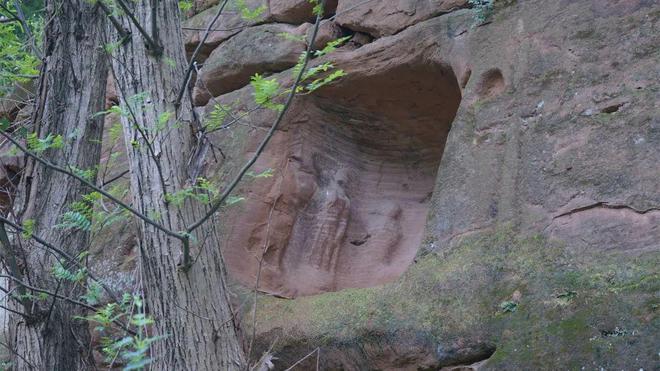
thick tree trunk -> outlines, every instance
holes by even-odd
[[[205,206],[191,201],[178,208],[167,202],[164,196],[191,186],[188,161],[196,149],[197,142],[194,135],[192,105],[186,95],[178,108],[173,105],[183,81],[186,65],[177,0],[128,2],[137,20],[164,48],[161,56],[154,56],[136,27],[125,18],[124,25],[132,31],[132,41],[117,50],[113,63],[117,84],[124,103],[130,106],[132,114],[123,118],[124,134],[129,156],[133,205],[145,215],[149,215],[172,231],[185,231],[185,226],[204,215]],[[226,290],[224,266],[212,220],[194,232],[191,244],[192,257],[199,255],[189,271],[181,269],[183,249],[182,241],[168,235],[141,221],[139,239],[148,309],[155,320],[155,333],[166,337],[152,345],[153,368],[159,370],[234,370],[243,366],[243,354],[237,336]],[[137,94],[144,94],[144,100],[127,99]],[[170,114],[171,118],[163,126],[163,117]]]
[[[32,131],[36,132],[39,138],[45,138],[48,134],[61,135],[64,141],[63,149],[49,149],[40,155],[61,166],[71,165],[83,170],[99,164],[103,117],[92,118],[94,113],[103,110],[106,78],[108,67],[102,40],[105,29],[105,19],[88,0],[69,0],[65,1],[49,1],[46,30],[45,54],[37,104],[35,108]],[[12,314],[10,320],[10,343],[20,356],[13,355],[12,369],[65,370],[78,370],[94,368],[88,323],[73,317],[87,314],[83,308],[51,297],[44,300],[35,299],[31,304],[14,308],[30,314],[28,319]],[[81,195],[89,192],[76,180],[29,160],[18,188],[14,209],[20,221],[34,220],[34,234],[75,256],[89,247],[89,233],[81,230],[64,230],[55,227],[72,202],[79,201]],[[65,280],[56,280],[51,270],[58,259],[29,240],[19,240],[15,238],[13,251],[22,250],[18,260],[22,266],[23,277],[30,285],[78,299],[85,292],[81,285]]]

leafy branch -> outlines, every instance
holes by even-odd
[[[186,228],[187,233],[191,233],[205,223],[211,216],[217,212],[253,165],[262,153],[269,142],[288,111],[301,83],[307,65],[313,53],[312,45],[316,39],[323,14],[319,13],[316,18],[312,36],[304,57],[302,61],[300,70],[297,75],[293,83],[287,98],[268,132],[255,151],[253,155],[250,159],[240,170],[236,176],[222,193],[213,203],[205,215],[195,222]]]
[[[72,171],[68,170],[56,165],[45,159],[37,155],[22,145],[10,135],[3,130],[0,130],[0,134],[8,140],[22,152],[26,155],[48,168],[55,171],[69,176],[74,178],[84,185],[101,194],[148,224],[163,232],[169,236],[182,240],[186,240],[186,237],[179,233],[173,231],[161,225],[125,203],[103,189],[98,187],[86,179]]]

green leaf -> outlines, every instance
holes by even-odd
[[[141,92],[136,94],[135,94],[127,98],[127,101],[129,104],[133,104],[137,105],[142,104],[146,101],[149,96],[149,92]]]
[[[215,104],[206,121],[204,126],[207,131],[217,130],[222,127],[228,114],[232,108],[231,106],[220,104]]]
[[[63,146],[63,140],[61,135],[54,135],[50,133],[44,138],[39,138],[37,132],[27,134],[26,140],[27,148],[31,151],[36,153],[40,153],[45,151],[49,149],[61,149]]]
[[[353,36],[348,36],[342,37],[331,41],[327,43],[325,47],[323,49],[315,51],[314,53],[317,57],[325,55],[330,53],[334,51],[340,46],[350,39]]]
[[[225,204],[228,206],[230,206],[245,200],[245,198],[240,196],[230,196],[226,199]]]
[[[250,83],[254,89],[253,95],[256,103],[267,108],[279,111],[279,110],[283,109],[283,105],[274,103],[273,99],[280,94],[280,85],[276,78],[266,79],[259,74],[255,74],[251,79]]]
[[[87,304],[92,305],[96,305],[98,304],[102,294],[102,287],[96,282],[92,282],[88,287],[86,294],[82,296],[82,298]]]
[[[64,267],[58,262],[53,265],[52,272],[53,276],[56,278],[73,282],[80,282],[86,278],[87,274],[86,269],[82,268],[73,273]]]
[[[116,50],[122,45],[122,40],[118,40],[120,41],[112,42],[108,43],[103,46],[104,51],[109,54],[111,54]]]
[[[22,224],[23,229],[22,236],[26,240],[31,238],[32,237],[35,224],[35,221],[32,219],[28,219],[23,221],[23,226]]]
[[[346,73],[342,70],[336,70],[324,78],[320,78],[315,80],[308,84],[304,87],[310,92],[312,92],[338,79],[346,75]]]
[[[182,12],[186,12],[193,8],[193,4],[191,0],[181,0],[178,2],[178,6],[179,8]]]
[[[517,311],[518,305],[516,302],[510,301],[505,301],[500,304],[500,308],[503,313],[512,313]]]
[[[146,358],[133,362],[128,363],[122,370],[127,371],[141,369],[150,364],[153,360],[150,358]]]
[[[38,76],[38,70],[39,60],[34,54],[30,46],[31,44],[27,39],[24,31],[18,22],[0,22],[0,97],[4,96],[14,89],[15,84],[28,82],[32,76]],[[34,16],[27,20],[33,34],[34,40],[41,40],[41,35],[43,27],[43,21],[39,16]]]
[[[84,231],[90,231],[92,223],[86,216],[79,212],[75,211],[68,211],[63,214],[61,218],[62,221],[59,224],[55,225],[55,228],[64,229],[76,229]]]
[[[136,314],[135,314],[131,320],[131,323],[137,326],[146,326],[154,323],[154,320],[144,314],[140,313]]]
[[[163,59],[166,65],[167,65],[172,68],[174,68],[176,67],[176,63],[174,59],[171,58],[166,56]]]
[[[483,23],[490,18],[493,13],[494,7],[494,0],[468,0],[469,3],[474,11],[474,20],[473,27],[479,25]]]
[[[170,119],[173,113],[169,111],[167,112],[161,113],[158,117],[158,121],[156,125],[156,130],[159,131],[163,130],[166,126],[167,123]]]
[[[323,11],[324,11],[322,3],[318,0],[308,0],[309,3],[313,5],[312,13],[315,15],[319,16],[323,15]]]
[[[10,128],[11,123],[8,118],[4,117],[0,117],[0,130],[5,131]]]
[[[116,122],[112,124],[108,130],[110,138],[110,139],[113,143],[119,140],[123,135],[123,128],[120,122]]]
[[[272,168],[268,168],[260,173],[255,173],[252,171],[247,172],[246,175],[250,177],[257,178],[269,178],[273,176],[274,175],[274,171]]]

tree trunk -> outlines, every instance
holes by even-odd
[[[165,196],[191,186],[188,161],[196,150],[197,141],[193,129],[195,124],[190,100],[187,94],[177,109],[174,105],[187,65],[185,58],[177,0],[128,2],[137,20],[163,48],[162,56],[150,49],[137,28],[124,17],[124,25],[132,31],[131,42],[117,50],[113,63],[117,84],[124,103],[130,107],[132,114],[123,118],[124,133],[129,159],[133,205],[144,214],[152,217],[172,231],[185,231],[185,226],[204,215],[206,206],[189,200],[179,207],[167,202]],[[159,370],[232,370],[241,368],[244,363],[242,350],[238,340],[226,289],[224,265],[219,249],[218,239],[211,220],[195,231],[190,243],[193,258],[200,254],[189,270],[181,269],[183,249],[182,241],[166,234],[143,222],[139,224],[139,242],[144,275],[147,308],[155,320],[155,333],[166,337],[152,344],[153,368]],[[142,94],[144,99],[128,99],[137,94]],[[171,118],[163,125],[164,117],[169,114]]]
[[[103,117],[93,118],[94,113],[103,110],[108,65],[103,48],[103,36],[106,31],[104,18],[88,0],[48,1],[45,35],[45,53],[40,80],[38,99],[33,116],[33,126],[30,131],[35,131],[40,139],[51,135],[62,135],[64,147],[60,149],[48,149],[40,155],[61,166],[70,165],[80,169],[89,169],[98,165],[100,157],[100,142],[103,125]],[[10,320],[10,343],[19,356],[13,355],[12,369],[65,370],[92,369],[93,364],[88,323],[73,317],[86,315],[85,310],[76,305],[50,297],[44,300],[35,299],[23,306],[14,306],[18,310],[30,313],[27,318],[12,314]],[[14,209],[19,222],[34,221],[34,234],[75,256],[89,248],[89,233],[81,230],[66,230],[55,227],[72,202],[79,201],[82,195],[89,192],[75,179],[28,160],[18,188]],[[22,265],[23,279],[32,286],[46,289],[61,295],[78,299],[85,292],[81,285],[65,280],[57,280],[51,271],[57,259],[30,240],[15,238],[13,250],[22,252],[17,256]],[[16,281],[10,285],[16,287]]]

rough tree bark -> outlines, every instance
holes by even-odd
[[[192,105],[187,94],[177,108],[174,104],[185,74],[186,62],[177,1],[146,1],[126,2],[140,25],[163,47],[162,54],[147,43],[134,24],[124,17],[124,26],[133,32],[130,42],[118,49],[113,60],[113,67],[122,101],[130,107],[132,113],[122,119],[129,160],[133,205],[144,214],[151,216],[171,231],[185,231],[185,227],[205,214],[205,206],[188,200],[181,208],[166,202],[166,195],[191,186],[189,159],[198,151]],[[160,370],[234,370],[244,366],[244,358],[232,316],[225,284],[225,270],[212,220],[195,231],[191,241],[191,257],[198,257],[189,270],[182,269],[184,245],[180,239],[170,236],[143,222],[139,224],[139,243],[148,311],[155,318],[155,333],[166,337],[152,345],[153,368]],[[137,94],[143,94],[144,100],[127,99]],[[163,119],[169,113],[171,117],[164,126]]]
[[[108,63],[103,48],[103,35],[106,31],[105,18],[88,0],[69,0],[65,1],[48,1],[45,34],[45,54],[31,130],[43,138],[50,134],[63,136],[64,144],[63,149],[49,149],[41,155],[59,165],[67,164],[82,169],[88,169],[98,165],[101,151],[100,141],[103,127],[103,117],[93,117],[94,113],[103,110]],[[94,368],[88,323],[73,317],[87,314],[85,310],[73,304],[50,297],[45,300],[35,300],[14,308],[30,315],[26,318],[13,314],[10,319],[9,338],[11,345],[20,356],[13,355],[12,369],[65,370],[78,370]],[[81,195],[90,192],[75,179],[28,160],[18,188],[14,209],[19,221],[33,220],[35,234],[75,256],[88,248],[90,233],[80,230],[66,230],[55,228],[72,202],[79,201]],[[31,285],[77,299],[85,292],[80,284],[53,278],[52,269],[57,259],[29,240],[14,238],[12,251],[16,253],[25,280]]]

